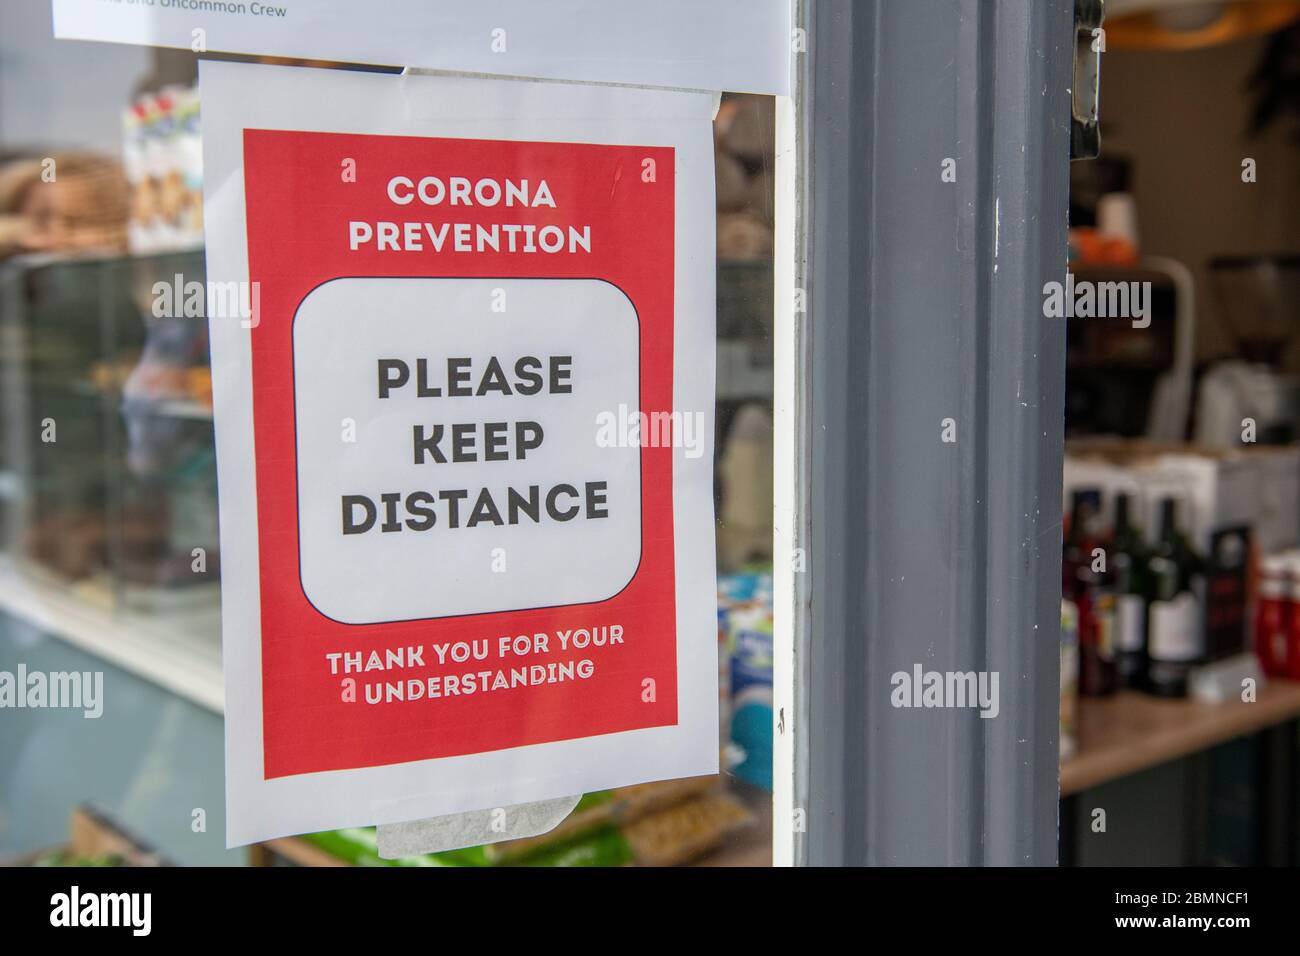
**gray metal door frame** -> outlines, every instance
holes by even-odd
[[[799,864],[1055,864],[1057,850],[1059,625],[1064,325],[1043,317],[1041,289],[1065,272],[1073,42],[1073,0],[799,0],[795,26],[807,32],[807,52],[794,55],[795,94],[778,121],[778,176],[793,193],[778,204],[777,548],[793,554],[789,570],[777,561],[776,861]],[[974,707],[895,707],[895,673],[913,674],[916,664],[924,671],[998,673],[998,715],[985,718]]]

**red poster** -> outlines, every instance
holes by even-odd
[[[380,358],[404,363],[409,380],[380,401],[369,387],[368,404],[409,411],[410,427],[444,424],[446,404],[456,400],[470,424],[477,396],[418,398],[417,363],[445,384],[447,358],[482,358],[468,366],[473,391],[480,392],[486,361],[495,357],[509,380],[522,351],[475,350],[469,334],[449,353],[439,334],[450,320],[470,325],[507,320],[534,291],[517,280],[600,280],[633,309],[638,363],[617,373],[639,383],[634,406],[649,414],[672,412],[673,294],[673,150],[660,147],[340,134],[250,129],[243,133],[250,280],[260,285],[260,321],[251,334],[261,598],[266,777],[442,757],[676,723],[671,446],[637,448],[640,499],[607,499],[605,506],[639,511],[639,557],[626,580],[590,592],[593,600],[517,609],[510,593],[511,577],[548,569],[530,568],[501,572],[491,569],[492,545],[508,539],[496,522],[507,510],[507,487],[536,487],[535,473],[511,480],[529,458],[493,462],[482,485],[460,480],[456,462],[425,457],[422,481],[384,484],[383,468],[353,491],[379,503],[381,494],[467,489],[454,529],[449,506],[431,529],[388,532],[422,538],[423,549],[454,551],[455,565],[435,572],[430,555],[411,553],[430,568],[409,576],[405,584],[426,590],[428,613],[403,619],[339,619],[313,601],[300,525],[318,516],[300,511],[299,470],[335,468],[327,455],[300,463],[298,392],[295,347],[299,323],[336,321],[303,307],[328,283],[355,278],[372,279],[341,322],[355,327],[394,319],[392,295],[406,279],[444,279],[451,295],[412,301],[460,311],[455,318],[414,316],[402,354],[347,357],[367,364],[367,387]],[[544,420],[546,439],[576,458],[595,449],[596,422],[573,418],[565,395],[502,393],[490,393],[514,420]],[[338,508],[330,508],[328,542],[362,587],[385,584],[356,566],[362,547],[386,531],[338,534]],[[485,591],[478,613],[448,615],[439,594],[468,588]],[[549,533],[562,550],[571,523],[521,518],[516,534]],[[497,513],[471,526],[470,508],[485,488]],[[557,326],[559,354],[569,356],[582,329]],[[541,484],[540,496],[559,484],[579,490],[589,472],[576,469],[561,482]],[[371,450],[408,466],[407,442]],[[306,365],[302,370],[336,388],[335,368]],[[556,675],[586,662],[591,676],[550,681]],[[571,368],[572,387],[580,392],[593,368]],[[506,293],[505,312],[492,313],[492,289]],[[655,680],[654,702],[641,700],[644,679]],[[655,182],[642,181],[645,160],[655,163]],[[595,476],[604,455],[588,455]],[[529,315],[525,321],[547,323],[551,314]],[[345,450],[330,419],[330,441]],[[363,444],[370,422],[357,420]],[[540,668],[549,680],[533,683]]]

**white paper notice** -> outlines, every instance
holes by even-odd
[[[787,95],[793,42],[790,0],[400,0],[266,0],[52,0],[56,38],[95,40],[245,54],[567,80]]]
[[[221,516],[228,840],[231,845],[318,830],[409,821],[655,780],[714,773],[718,767],[713,479],[715,295],[712,95],[506,80],[375,74],[206,62],[201,67],[209,301]]]

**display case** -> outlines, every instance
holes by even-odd
[[[117,258],[22,258],[0,265],[0,487],[0,605],[59,636],[220,713],[220,564],[215,453],[203,251]],[[680,800],[664,811],[673,831],[673,855],[639,855],[660,862],[766,862],[769,858],[772,721],[771,465],[772,445],[772,284],[770,259],[736,259],[718,261],[718,479],[720,741],[726,772],[703,802]],[[588,845],[589,834],[555,845]],[[632,836],[656,824],[649,817]]]
[[[0,273],[3,356],[0,372],[5,406],[2,465],[6,481],[3,538],[6,562],[34,585],[54,588],[109,611],[184,616],[188,628],[218,642],[219,555],[215,463],[206,321],[203,312],[203,254],[194,252],[150,257],[11,260]]]

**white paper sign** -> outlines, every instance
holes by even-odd
[[[543,78],[784,95],[789,92],[789,67],[793,45],[790,0],[392,0],[365,2],[358,0],[52,0],[56,38],[95,40],[246,54]]]
[[[225,294],[209,297],[220,494],[229,844],[347,826],[386,824],[717,771],[716,596],[712,484],[715,314],[714,212],[711,95],[504,80],[375,74],[204,62],[201,69],[208,282]]]

